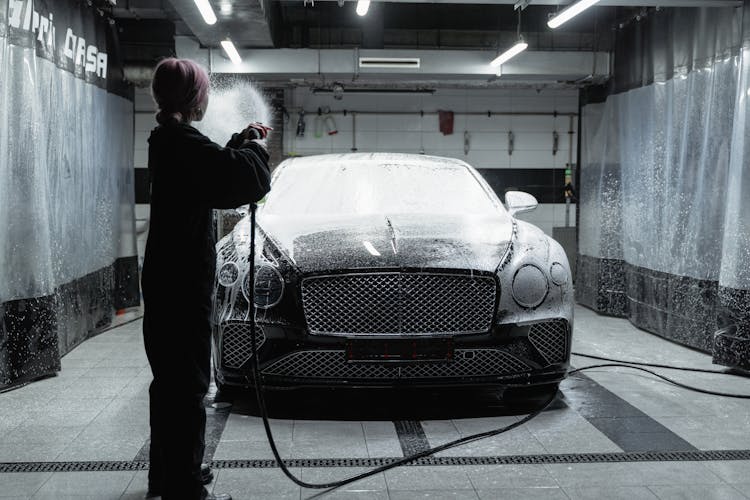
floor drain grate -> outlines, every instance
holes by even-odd
[[[428,457],[417,460],[407,465],[414,466],[451,466],[553,464],[687,461],[750,460],[750,450],[699,450],[695,451],[657,452],[584,453],[578,454],[510,455],[505,456],[465,457]],[[0,473],[27,472],[85,472],[108,471],[135,471],[148,469],[148,462],[140,461],[92,461],[90,462],[10,462],[0,463]],[[382,458],[318,458],[285,460],[286,466],[298,468],[358,467],[373,468],[392,463],[400,459],[399,457],[386,457]],[[278,464],[273,460],[263,459],[249,460],[213,460],[212,467],[218,469],[236,469],[275,468]]]

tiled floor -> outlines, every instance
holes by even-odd
[[[262,498],[447,499],[750,499],[750,461],[654,462],[408,466],[382,473],[332,492],[303,489],[290,482],[278,468],[216,468],[213,489],[233,494],[236,499]],[[630,369],[596,369],[568,379],[562,386],[562,399],[536,419],[504,434],[445,451],[437,456],[478,457],[512,455],[641,451],[750,449],[750,401],[715,397],[689,392]],[[0,462],[95,461],[131,461],[144,455],[148,437],[147,394],[150,372],[143,352],[139,320],[119,327],[88,341],[63,358],[60,375],[0,395]],[[370,458],[403,456],[404,450],[437,445],[459,437],[507,425],[522,417],[498,410],[494,394],[468,394],[458,403],[454,395],[433,391],[425,400],[401,398],[394,403],[410,413],[428,417],[395,425],[406,417],[382,418],[384,395],[322,400],[292,392],[274,396],[268,405],[297,408],[297,416],[281,415],[271,421],[281,454],[286,458]],[[600,317],[586,309],[577,308],[573,350],[613,357],[712,368],[710,357],[637,330],[624,320]],[[143,498],[147,472],[110,472],[0,473],[0,498],[91,499]],[[220,438],[208,446],[214,460],[272,459],[259,418],[249,411],[250,402],[237,400],[230,414],[214,414],[214,430]],[[750,393],[750,378],[658,370],[683,382],[723,391]],[[322,482],[348,477],[365,469],[299,467],[292,472],[305,481]],[[305,419],[298,406],[324,405],[314,411],[325,418]],[[576,356],[572,363],[578,367],[594,363]],[[351,418],[353,407],[367,419]],[[461,411],[461,418],[451,414],[451,404]]]

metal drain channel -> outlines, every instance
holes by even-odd
[[[653,462],[696,461],[727,461],[750,460],[750,450],[699,450],[697,451],[597,453],[521,455],[471,457],[426,457],[407,464],[411,466],[448,466],[556,464],[598,463]],[[79,462],[8,462],[0,463],[0,473],[37,472],[80,472],[103,471],[136,471],[148,469],[148,462],[140,461],[81,461]],[[294,459],[284,460],[287,467],[305,468],[360,467],[372,468],[389,464],[402,459],[401,457],[386,457],[382,458],[327,458]],[[279,467],[274,459],[248,459],[246,460],[215,460],[211,462],[212,467],[218,469],[240,469],[273,468]]]

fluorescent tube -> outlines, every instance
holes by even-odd
[[[225,53],[232,62],[233,64],[237,65],[241,64],[242,60],[236,48],[233,43],[229,40],[225,40],[220,43]]]
[[[587,9],[600,1],[601,0],[579,0],[579,1],[571,5],[562,11],[557,15],[551,19],[547,23],[550,28],[555,29]]]
[[[208,25],[212,25],[216,23],[217,19],[215,14],[208,0],[194,0],[194,1],[202,16],[204,20]]]
[[[523,51],[527,49],[528,45],[522,38],[517,43],[494,59],[489,65],[493,67],[497,67],[507,62],[514,57]]]
[[[370,4],[370,0],[358,0],[356,8],[356,13],[360,16],[365,16],[367,13],[369,9]]]

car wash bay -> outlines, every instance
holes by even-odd
[[[501,383],[480,387],[309,388],[266,392],[270,426],[281,456],[293,475],[313,484],[343,479],[464,437],[513,425],[555,397],[542,413],[506,432],[454,447],[330,491],[300,487],[284,476],[270,449],[253,391],[212,385],[206,398],[206,461],[215,475],[207,489],[239,498],[641,498],[750,499],[750,400],[732,396],[750,394],[750,245],[747,166],[748,8],[744,1],[602,1],[556,29],[547,25],[569,2],[420,3],[392,2],[316,2],[207,2],[218,20],[209,25],[193,0],[81,3],[64,0],[37,3],[0,0],[0,491],[0,498],[144,498],[149,448],[148,387],[152,377],[143,346],[139,276],[149,227],[148,135],[156,125],[148,86],[154,64],[167,55],[194,59],[209,70],[215,83],[206,119],[197,127],[220,144],[251,121],[262,120],[275,128],[268,142],[272,168],[294,156],[378,152],[436,156],[460,160],[474,167],[500,199],[515,189],[532,194],[540,205],[518,217],[559,242],[569,257],[574,293],[570,370],[608,364],[567,375],[557,390],[505,391]],[[231,210],[216,213],[218,237],[227,234],[243,215]],[[529,47],[498,67],[489,63],[519,42],[519,33]],[[237,49],[237,62],[220,44],[229,38]],[[180,314],[180,291],[175,291],[175,314]],[[622,359],[647,364],[622,366]]]

